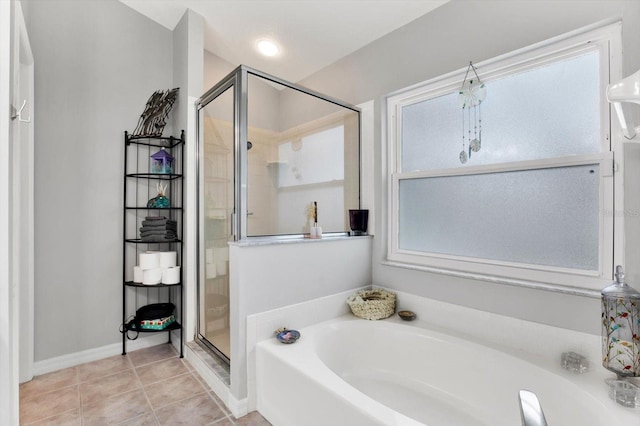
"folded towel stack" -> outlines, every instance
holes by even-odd
[[[142,242],[163,242],[172,241],[177,239],[177,221],[169,219],[163,216],[147,216],[142,222],[142,226],[140,229],[140,234]]]

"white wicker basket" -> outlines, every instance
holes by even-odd
[[[374,289],[372,290],[362,290],[352,295],[347,299],[347,303],[355,316],[369,320],[376,320],[386,318],[394,314],[395,308],[396,294],[382,289]]]

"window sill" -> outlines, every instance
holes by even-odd
[[[600,291],[591,289],[553,284],[503,277],[493,276],[475,273],[452,270],[412,264],[388,260],[380,261],[380,265],[413,270],[438,274],[461,278],[477,280],[520,287],[542,290],[571,295],[584,297],[597,298],[601,297]]]
[[[362,239],[373,238],[373,235],[357,236],[350,236],[342,233],[340,234],[329,234],[325,235],[321,238],[306,238],[302,235],[288,236],[277,236],[255,237],[251,237],[244,240],[229,242],[230,246],[244,247],[265,246],[287,244],[300,244],[328,242],[347,240]]]

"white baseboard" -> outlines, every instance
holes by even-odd
[[[243,417],[244,415],[248,414],[248,398],[246,398],[239,400],[234,397],[230,394],[230,401],[229,408],[234,416],[237,418]]]
[[[34,363],[33,370],[35,376],[82,364],[88,362],[99,360],[122,353],[122,343],[120,342],[100,347],[64,355],[40,361]],[[133,340],[127,341],[127,352],[145,348],[162,344],[167,342],[167,335],[164,333],[158,333]],[[179,336],[172,335],[172,343],[179,352]]]

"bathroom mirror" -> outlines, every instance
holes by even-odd
[[[354,107],[345,106],[338,102],[261,74],[248,72],[247,109],[248,136],[247,153],[247,209],[246,228],[248,237],[305,234],[309,232],[308,208],[315,201],[318,207],[318,222],[325,234],[347,232],[349,228],[348,210],[359,208],[359,111]]]

